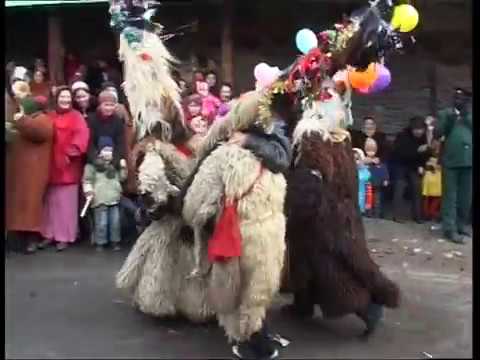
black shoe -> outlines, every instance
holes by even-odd
[[[470,237],[471,239],[472,235],[471,232],[470,232],[467,230],[463,228],[458,230],[458,234],[459,234],[463,236]]]
[[[420,218],[414,218],[414,222],[418,224],[424,224],[424,220],[423,220]]]
[[[285,338],[284,338],[279,334],[267,334],[267,338],[272,342],[281,346],[282,348],[286,348],[290,343],[290,341]]]
[[[37,250],[37,244],[32,242],[33,243],[29,243],[25,251],[26,254],[32,254],[36,252]]]
[[[248,341],[242,342],[237,344],[232,347],[232,352],[238,357],[242,359],[275,359],[279,357],[279,352],[274,345],[275,343],[269,335],[267,327],[264,324],[261,330],[253,334]]]
[[[273,349],[271,353],[263,356],[257,353],[251,345],[247,342],[242,342],[232,346],[232,353],[240,359],[276,359],[279,357],[279,353],[277,349]]]
[[[51,245],[52,243],[52,241],[47,239],[44,239],[44,240],[40,242],[37,246],[37,249],[42,250]]]
[[[446,231],[444,234],[445,238],[449,241],[458,244],[465,244],[465,241],[463,237],[451,231]]]
[[[114,251],[120,251],[122,249],[120,245],[116,244],[115,244],[112,249]]]
[[[383,317],[383,306],[375,303],[370,303],[367,308],[365,312],[356,314],[365,322],[366,329],[361,336],[362,339],[368,339],[369,336],[373,334],[377,327],[380,321]]]
[[[404,224],[405,222],[405,220],[395,217],[394,216],[392,220],[395,222],[396,222],[400,224]]]

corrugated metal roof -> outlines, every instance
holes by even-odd
[[[50,6],[61,5],[83,5],[99,3],[108,3],[108,0],[5,0],[5,7],[28,7],[41,6],[45,6],[52,5]]]

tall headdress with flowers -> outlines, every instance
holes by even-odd
[[[110,0],[110,10],[111,20],[110,25],[114,31],[118,33],[120,38],[119,57],[124,66],[124,81],[123,88],[128,99],[131,111],[136,124],[139,137],[143,137],[159,124],[162,129],[162,136],[166,141],[170,140],[171,126],[169,116],[172,106],[178,110],[177,117],[182,118],[179,87],[172,76],[172,66],[176,60],[162,42],[169,36],[164,31],[163,26],[153,21],[152,18],[159,4],[155,1],[141,0]]]

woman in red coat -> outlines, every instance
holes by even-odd
[[[56,241],[57,250],[61,251],[76,240],[78,225],[78,200],[79,186],[81,181],[84,163],[84,156],[87,150],[89,138],[89,130],[85,120],[80,113],[72,108],[72,93],[68,87],[60,87],[56,93],[56,109],[49,114],[54,126],[54,135],[53,154],[50,173],[49,185],[45,199],[44,218],[42,233],[45,239],[43,245]]]

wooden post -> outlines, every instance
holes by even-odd
[[[223,17],[224,21],[222,31],[221,49],[222,57],[222,80],[227,82],[234,83],[234,70],[233,57],[234,53],[233,34],[233,20],[234,0],[224,0]]]
[[[48,22],[48,64],[51,83],[56,86],[60,85],[65,84],[64,73],[64,53],[65,51],[63,46],[62,33],[61,23],[59,17],[53,13],[49,13]]]

